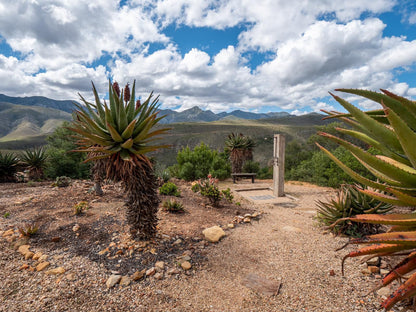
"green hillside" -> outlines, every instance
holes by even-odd
[[[60,110],[36,106],[27,106],[8,103],[0,102],[0,149],[19,149],[20,146],[31,146],[30,142],[43,143],[46,136],[51,133],[66,120],[70,120],[72,118],[71,114]]]

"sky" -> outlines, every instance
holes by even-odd
[[[416,99],[416,1],[404,0],[203,0],[0,0],[0,92],[9,96],[44,96],[56,99],[79,100],[78,92],[87,98],[92,98],[91,81],[97,86],[101,96],[105,98],[109,79],[123,84],[136,82],[136,93],[145,98],[151,90],[160,95],[161,108],[181,111],[195,106],[218,113],[238,109],[254,112],[275,112],[284,111],[298,115],[322,110],[341,110],[340,106],[327,94],[337,88],[386,89],[403,96]],[[356,102],[357,98],[339,94],[365,110],[378,108],[371,101]]]

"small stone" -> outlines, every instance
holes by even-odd
[[[244,218],[252,218],[252,215],[250,214],[246,214],[245,213]]]
[[[163,274],[162,272],[157,272],[159,273],[155,273],[154,278],[157,280],[162,280],[164,275]]]
[[[72,281],[76,280],[75,279],[75,274],[74,273],[70,273],[66,275],[67,280]]]
[[[25,260],[31,259],[34,255],[34,253],[29,251],[29,252],[25,254]]]
[[[387,269],[388,268],[388,264],[385,260],[381,260],[380,263],[380,268],[383,269]]]
[[[146,270],[140,270],[142,271],[138,271],[134,272],[131,278],[132,278],[132,280],[136,281],[144,277],[144,276],[146,272]]]
[[[182,240],[181,239],[177,239],[173,244],[174,245],[178,245],[182,243]]]
[[[384,269],[380,269],[380,273],[381,275],[385,275],[389,273],[391,271]]]
[[[18,252],[20,252],[24,257],[26,253],[30,252],[29,247],[30,249],[30,245],[22,245],[18,247]]]
[[[380,262],[380,258],[379,257],[375,257],[375,258],[370,259],[366,261],[367,265],[370,266],[378,266]]]
[[[18,269],[20,270],[24,270],[29,268],[30,266],[29,265],[25,263],[26,264],[24,264]]]
[[[191,259],[191,257],[187,255],[183,256],[182,256],[178,258],[178,262],[181,264],[182,263],[185,261],[190,261]]]
[[[59,261],[57,260],[62,260],[64,257],[64,255],[54,255],[53,258],[54,260]]]
[[[232,229],[236,226],[232,223],[228,223],[230,224],[227,224],[227,228]]]
[[[184,256],[191,256],[193,252],[190,250],[185,250],[183,253]]]
[[[191,269],[192,266],[190,262],[189,261],[185,261],[181,263],[181,265],[182,269],[187,270]]]
[[[104,249],[99,252],[98,251],[98,255],[103,255],[109,252],[109,249],[107,248],[105,249]]]
[[[132,280],[130,277],[126,276],[122,276],[119,283],[122,286],[129,286],[131,284]]]
[[[12,229],[10,229],[6,231],[2,234],[2,237],[5,237],[10,236],[14,234],[14,230]]]
[[[225,236],[225,233],[221,227],[217,226],[212,226],[214,227],[207,228],[202,232],[206,240],[213,243],[218,242],[221,238]]]
[[[329,272],[330,277],[331,276],[335,276],[335,272],[332,268]]]
[[[181,272],[176,268],[172,268],[167,270],[167,274],[170,275],[178,274]]]
[[[361,270],[361,273],[365,275],[370,275],[371,273],[372,272],[368,269],[365,269]]]
[[[244,223],[251,223],[251,218],[247,217],[246,216],[243,220]]]
[[[156,272],[156,271],[155,267],[153,267],[149,269],[145,272],[146,276],[153,276]]]
[[[62,239],[59,237],[54,237],[50,240],[53,242],[58,242]]]
[[[32,259],[35,260],[39,260],[39,258],[44,254],[41,252],[37,252],[33,255]]]
[[[46,261],[48,259],[48,255],[43,254],[38,260],[39,262]]]
[[[157,261],[155,264],[155,268],[157,272],[160,272],[164,270],[165,268],[165,263],[162,261]]]
[[[14,250],[17,250],[20,246],[25,245],[27,245],[29,240],[29,238],[25,237],[21,238],[19,238],[14,244]]]
[[[75,224],[72,229],[74,232],[77,232],[80,228],[79,224]]]
[[[368,269],[371,273],[379,273],[379,268],[376,266],[368,266],[367,270]]]
[[[384,287],[382,288],[378,290],[377,289],[377,294],[380,296],[388,297],[391,293],[391,291],[389,287]]]
[[[50,275],[56,275],[65,273],[65,269],[62,267],[58,267],[53,269],[52,269],[45,272],[45,274]]]
[[[106,282],[106,285],[108,289],[113,287],[121,280],[122,276],[120,275],[111,275]]]
[[[42,262],[37,265],[36,268],[37,271],[41,271],[43,270],[50,265],[50,263],[46,261],[44,262]]]

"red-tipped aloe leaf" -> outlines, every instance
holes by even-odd
[[[416,295],[416,274],[414,274],[403,284],[391,295],[385,300],[381,304],[384,309],[389,310],[398,302]]]
[[[416,232],[394,232],[390,233],[385,233],[366,236],[359,238],[352,239],[349,244],[361,244],[376,243],[395,244],[399,244],[404,246],[403,250],[407,250],[407,249],[416,247]]]
[[[386,203],[398,206],[410,206],[409,202],[407,201],[403,201],[403,200],[396,197],[391,196],[377,192],[368,190],[359,190],[360,192],[378,200]],[[415,198],[412,199],[415,200]],[[412,196],[407,196],[410,197]]]
[[[385,286],[389,284],[395,280],[396,279],[410,272],[415,269],[416,269],[416,252],[413,252],[393,268],[382,280],[382,285]]]
[[[361,214],[354,217],[349,218],[350,221],[364,223],[380,224],[389,225],[412,226],[416,226],[416,213],[411,213],[407,214],[389,214],[385,215],[373,214]]]

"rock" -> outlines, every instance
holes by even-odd
[[[180,274],[180,273],[179,269],[175,268],[170,268],[172,269],[168,269],[167,272],[168,275]]]
[[[44,254],[41,252],[37,252],[33,255],[32,259],[35,260],[39,260],[39,258]]]
[[[157,261],[155,264],[155,268],[157,272],[159,272],[164,271],[165,267],[165,263],[162,261]]]
[[[14,230],[12,229],[10,229],[6,231],[2,234],[2,237],[5,237],[10,236],[14,234]]]
[[[177,239],[173,244],[174,245],[178,245],[182,243],[182,240],[181,239]]]
[[[64,257],[64,255],[54,255],[53,258],[54,260],[58,261],[63,259]]]
[[[361,273],[365,275],[370,275],[371,273],[372,272],[368,269],[363,269],[362,268]]]
[[[43,254],[38,260],[39,262],[46,261],[48,259],[48,255]]]
[[[29,250],[30,246],[31,245],[22,245],[18,247],[18,251],[24,256],[26,260],[31,259],[34,255],[34,253]]]
[[[221,238],[225,236],[225,233],[221,227],[217,226],[212,226],[214,227],[207,228],[202,232],[206,240],[213,243],[218,242]]]
[[[59,242],[61,239],[61,237],[54,237],[50,240],[53,242]]]
[[[156,272],[156,271],[155,267],[151,267],[153,268],[148,269],[145,274],[147,275],[145,276],[153,276]]]
[[[367,270],[368,269],[371,273],[379,273],[379,268],[376,266],[368,266]]]
[[[388,267],[388,263],[386,261],[382,260],[380,262],[380,268],[383,269],[387,269]]]
[[[245,213],[244,218],[252,218],[252,215],[250,214],[246,214]]]
[[[70,273],[66,275],[67,280],[72,281],[76,280],[75,279],[75,274],[74,273]]]
[[[77,232],[80,228],[79,224],[75,224],[72,229],[74,232]]]
[[[146,272],[146,270],[140,270],[142,271],[137,271],[133,273],[131,277],[132,279],[132,280],[136,281],[144,277],[144,276]]]
[[[99,252],[98,251],[98,255],[103,255],[109,252],[109,249],[107,248],[105,249],[104,249]]]
[[[385,275],[389,273],[391,271],[384,269],[380,269],[380,273],[381,275]]]
[[[62,274],[66,272],[64,268],[62,267],[59,267],[52,269],[45,272],[45,274],[50,275],[55,275]]]
[[[247,217],[246,216],[243,220],[244,223],[251,223],[251,218]]]
[[[113,287],[118,283],[119,283],[122,277],[121,275],[111,275],[106,282],[106,285],[108,289]]]
[[[20,246],[25,245],[27,245],[29,241],[29,238],[25,237],[21,238],[19,238],[14,244],[14,250],[17,250]]]
[[[20,270],[24,270],[29,268],[30,266],[29,265],[25,263],[26,264],[24,264],[18,269]]]
[[[330,277],[331,276],[335,276],[335,272],[332,268],[329,272]]]
[[[281,282],[277,281],[272,281],[253,273],[250,273],[245,277],[243,281],[243,285],[253,290],[268,296],[273,296],[278,294],[281,286]]]
[[[370,266],[378,266],[380,263],[380,259],[379,257],[375,257],[375,258],[370,259],[366,261],[367,265]]]
[[[50,263],[46,261],[44,262],[42,262],[37,265],[36,268],[37,271],[41,271],[43,270],[50,265]]]
[[[120,285],[123,286],[129,286],[131,284],[132,280],[130,277],[126,276],[122,276],[119,282]]]
[[[380,296],[388,297],[391,293],[391,291],[389,287],[384,287],[382,288],[378,290],[377,289],[377,294]]]
[[[190,262],[188,261],[183,261],[181,264],[181,266],[183,270],[187,270],[191,269],[192,266]]]
[[[164,272],[157,272],[159,273],[155,273],[154,278],[157,280],[162,280],[164,276],[163,273]]]
[[[190,250],[186,250],[183,252],[183,256],[191,256],[193,252]]]
[[[227,224],[227,228],[232,229],[236,226],[232,223],[228,223],[230,224]]]

